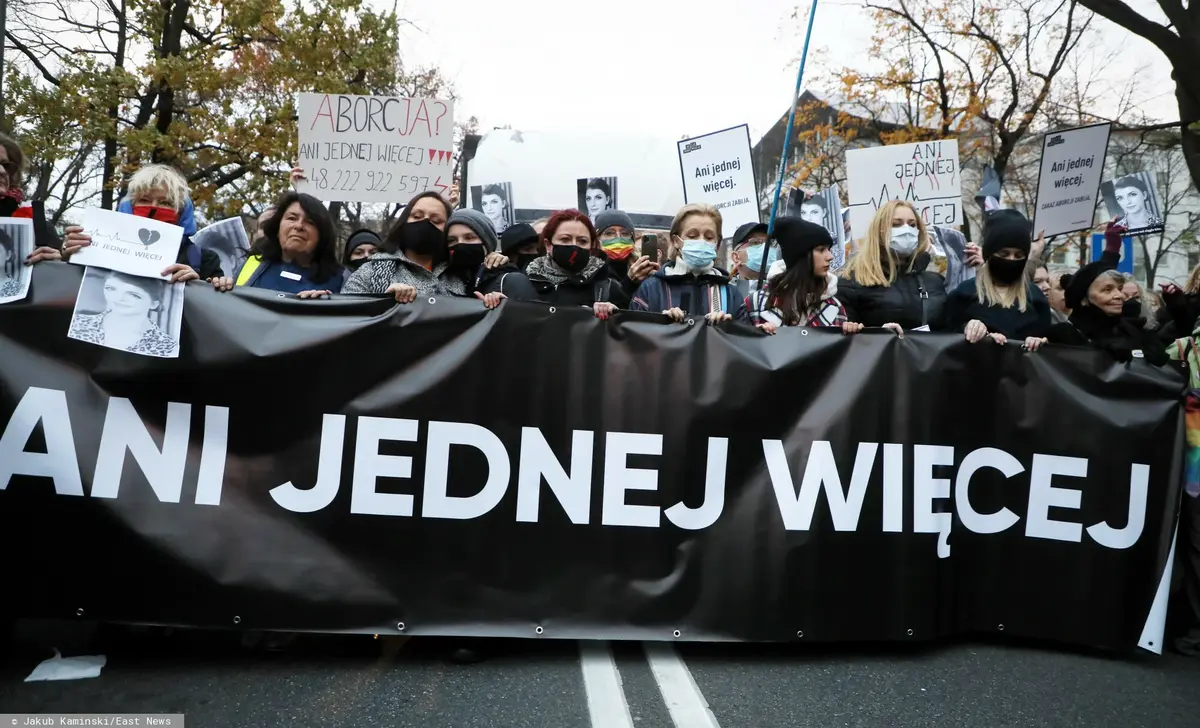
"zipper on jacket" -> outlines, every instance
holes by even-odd
[[[921,301],[922,315],[922,326],[928,326],[928,319],[927,302],[929,299],[929,295],[923,286],[923,285],[918,282],[918,287],[919,297]]]

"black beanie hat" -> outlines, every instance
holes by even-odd
[[[532,225],[521,223],[509,227],[500,235],[500,252],[506,255],[511,251],[525,244],[538,241],[538,236]]]
[[[830,233],[824,226],[809,222],[798,217],[784,216],[776,219],[774,234],[775,240],[780,244],[781,256],[788,268],[795,266],[809,253],[818,246],[832,247],[833,243]]]
[[[349,261],[354,250],[358,247],[365,244],[369,244],[379,248],[382,246],[382,240],[380,236],[372,230],[366,229],[359,229],[350,234],[347,240],[344,255],[344,260]]]
[[[750,235],[756,232],[766,233],[768,229],[768,225],[761,223],[750,222],[742,225],[737,228],[732,238],[732,246],[736,248],[743,244]]]
[[[1059,282],[1063,289],[1065,301],[1067,308],[1072,310],[1077,309],[1086,298],[1089,288],[1101,274],[1116,269],[1111,263],[1097,261],[1085,265],[1073,275],[1063,275]]]
[[[1016,248],[1022,250],[1027,258],[1031,250],[1032,240],[1032,225],[1022,213],[1011,209],[995,210],[987,216],[984,223],[982,254],[985,260],[1005,248]]]

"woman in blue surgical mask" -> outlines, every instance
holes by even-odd
[[[942,328],[944,307],[947,295],[944,277],[931,267],[930,241],[924,224],[911,204],[905,201],[892,200],[877,211],[857,252],[847,265],[839,282],[839,299],[846,309],[848,319],[868,327],[884,327],[898,329],[937,330]]]
[[[670,232],[670,262],[641,283],[632,301],[631,310],[662,312],[678,322],[686,320],[688,316],[704,316],[709,323],[745,318],[745,303],[727,272],[715,266],[719,246],[722,239],[722,219],[718,210],[709,204],[689,204],[680,209],[673,220]]]

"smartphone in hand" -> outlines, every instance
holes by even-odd
[[[640,256],[647,257],[653,262],[658,262],[658,238],[657,234],[651,233],[647,233],[643,235],[640,245]]]

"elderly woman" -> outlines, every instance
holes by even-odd
[[[68,336],[75,339],[140,354],[155,356],[170,356],[178,348],[178,342],[152,320],[162,305],[164,283],[153,279],[111,272],[105,277],[103,286],[104,310],[96,313],[76,315],[72,320]]]
[[[711,323],[745,317],[745,300],[727,272],[715,266],[717,250],[722,238],[722,219],[718,210],[710,204],[695,203],[683,206],[677,213],[670,229],[670,263],[656,272],[641,284],[633,299],[631,310],[660,311],[680,323],[689,315],[702,315]]]
[[[930,269],[932,244],[924,224],[912,204],[901,200],[894,200],[884,205],[876,212],[856,254],[845,268],[840,279],[839,299],[846,308],[849,320],[867,326],[925,330],[940,329],[947,294],[944,276]]]
[[[173,225],[180,225],[180,213],[187,205],[190,192],[186,181],[175,169],[162,165],[147,165],[139,170],[130,178],[124,202],[132,203],[125,208],[135,216],[153,219]],[[183,282],[200,279],[210,282],[220,290],[230,290],[234,282],[222,272],[220,260],[215,252],[199,249],[185,232],[177,256],[176,263],[163,270],[162,275],[170,277],[171,282]],[[63,248],[63,256],[68,258],[79,250],[91,244],[91,237],[79,226],[68,226]]]
[[[25,201],[21,185],[25,162],[23,151],[14,139],[0,132],[0,217],[10,217],[33,219],[36,232],[35,237],[46,242],[54,242],[54,237],[44,219],[38,219],[31,204]],[[46,260],[61,260],[61,254],[58,248],[46,244],[37,246],[25,259],[24,265],[31,265]]]
[[[313,196],[292,191],[285,193],[275,205],[277,212],[268,219],[263,228],[264,235],[253,243],[251,253],[237,275],[237,285],[294,294],[301,298],[314,298],[338,292],[343,284],[344,272],[337,260],[338,246],[332,218],[322,203]]]
[[[1123,291],[1124,277],[1114,269],[1115,261],[1107,254],[1099,260],[1085,266],[1072,276],[1064,275],[1062,279],[1067,307],[1071,310],[1069,323],[1052,325],[1046,338],[1049,343],[1085,346],[1090,345],[1104,350],[1117,361],[1128,362],[1134,359],[1143,359],[1151,364],[1162,365],[1168,363],[1168,355],[1158,334],[1144,328],[1144,321],[1123,316],[1126,297]],[[1119,245],[1124,228],[1110,224],[1106,236],[1106,252]]]

